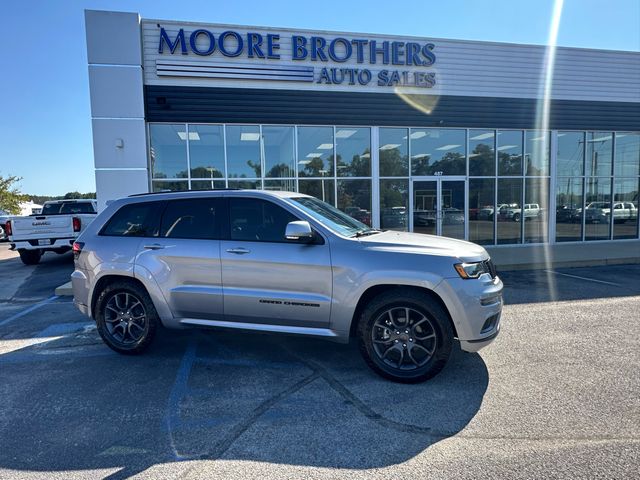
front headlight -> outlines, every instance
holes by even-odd
[[[481,274],[486,273],[490,273],[487,269],[484,262],[477,262],[475,263],[465,263],[455,264],[454,267],[460,276],[464,279],[474,279],[478,278]]]

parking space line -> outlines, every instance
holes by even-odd
[[[600,280],[570,274],[562,273],[556,271],[550,270],[544,270],[545,272],[568,277],[587,281],[614,286],[621,287],[622,285],[616,283]]]
[[[15,314],[4,320],[0,322],[0,326],[4,325],[20,318],[36,310],[45,305],[50,303],[59,298],[57,295],[51,297]]]

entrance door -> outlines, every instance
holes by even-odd
[[[412,198],[411,231],[418,233],[437,235],[460,239],[465,239],[466,215],[465,201],[466,189],[466,180],[436,177],[423,177],[412,181]]]

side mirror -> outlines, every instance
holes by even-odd
[[[285,234],[285,238],[288,240],[302,242],[309,242],[314,239],[314,235],[309,222],[305,221],[294,221],[287,224]]]

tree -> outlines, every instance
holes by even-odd
[[[27,200],[27,196],[21,193],[15,184],[21,180],[21,177],[11,176],[6,177],[0,176],[0,209],[1,209],[11,214],[20,214],[20,208],[19,203]]]

